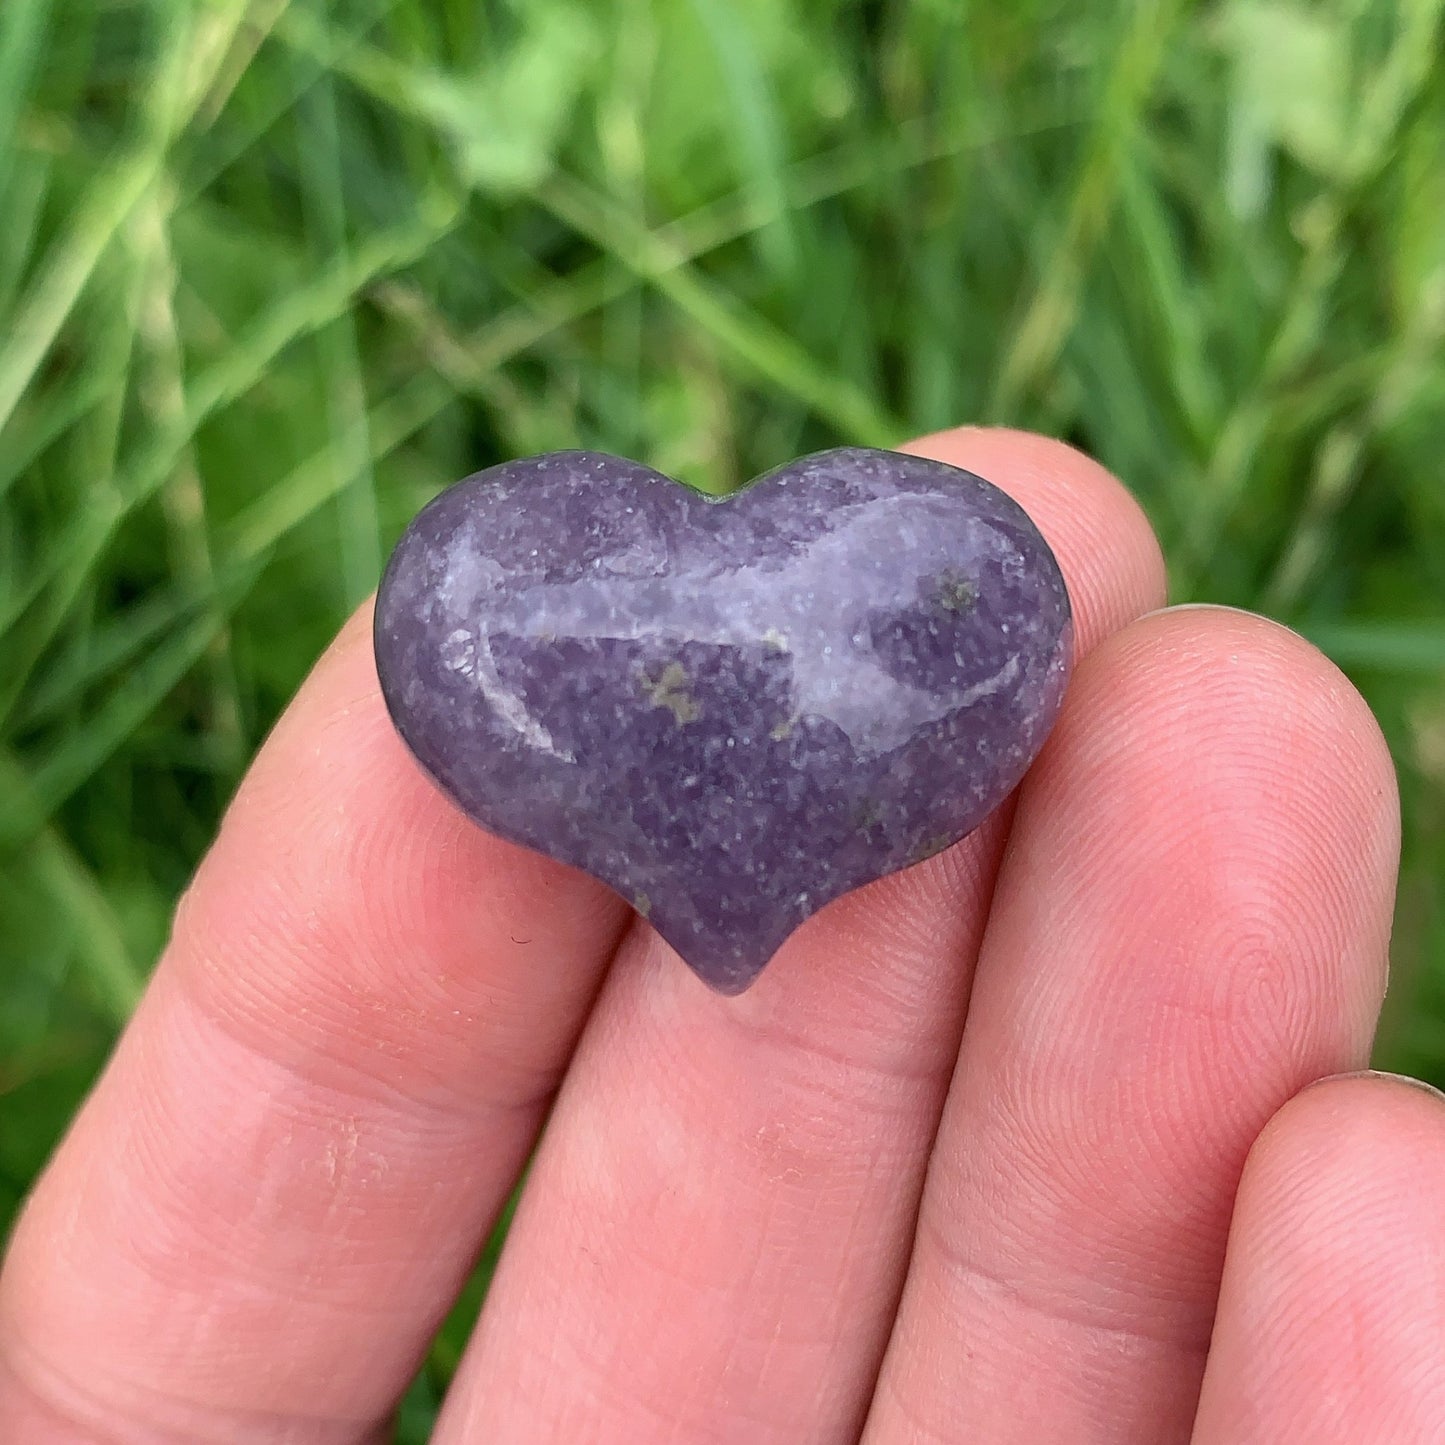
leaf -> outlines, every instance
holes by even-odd
[[[464,181],[499,196],[526,193],[552,173],[559,144],[588,76],[598,48],[597,26],[586,11],[568,5],[526,10],[528,26],[512,50],[490,66],[468,75],[417,71],[408,80],[414,105],[450,140]]]
[[[1226,13],[1222,34],[1233,68],[1231,190],[1243,214],[1256,214],[1262,202],[1263,178],[1271,148],[1282,148],[1302,164],[1324,176],[1341,177],[1347,172],[1350,150],[1350,96],[1351,60],[1348,28],[1343,19],[1278,0],[1241,0]]]

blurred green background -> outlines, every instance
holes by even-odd
[[[343,616],[372,589],[387,547],[425,498],[479,465],[575,444],[624,452],[718,490],[804,450],[839,442],[882,444],[964,420],[1006,421],[1062,436],[1099,456],[1135,489],[1166,543],[1176,597],[1251,606],[1296,625],[1339,660],[1378,710],[1405,783],[1406,857],[1381,1061],[1445,1083],[1445,87],[1440,0],[1156,0],[491,0],[4,0],[0,5],[0,1233],[94,1075],[162,942],[171,908],[257,743]],[[459,1316],[409,1406],[407,1438],[419,1439],[463,1329]]]

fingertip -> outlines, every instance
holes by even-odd
[[[1392,893],[1400,833],[1398,784],[1389,745],[1367,702],[1332,661],[1298,633],[1259,615],[1224,607],[1191,605],[1154,611],[1112,637],[1081,665],[1038,773],[1061,782],[1066,767],[1072,784],[1081,768],[1109,768],[1126,761],[1133,776],[1107,785],[1131,798],[1144,814],[1186,816],[1193,794],[1211,795],[1219,813],[1252,811],[1270,827],[1291,822],[1302,840],[1349,837],[1351,882],[1363,882],[1372,905],[1381,889]]]
[[[1253,1445],[1282,1440],[1434,1442],[1445,1417],[1445,1376],[1438,1345],[1445,1328],[1445,1233],[1438,1204],[1445,1187],[1445,1096],[1413,1079],[1374,1073],[1333,1076],[1304,1090],[1281,1108],[1255,1142],[1239,1189],[1215,1336],[1195,1435],[1196,1445]]]
[[[1152,613],[1109,640],[1079,665],[1054,732],[1024,785],[989,936],[1002,949],[1043,935],[1057,958],[1093,961],[1088,989],[1061,963],[1034,977],[1027,1008],[1052,1055],[1074,1057],[1073,1030],[1085,1031],[1095,1044],[1086,1060],[1089,1077],[1152,1071],[1158,1090],[1146,1123],[1184,1188],[1217,1176],[1232,1191],[1249,1146],[1276,1108],[1311,1079],[1367,1059],[1384,987],[1398,840],[1397,808],[1390,760],[1366,705],[1326,659],[1289,631],[1246,613],[1190,609]],[[1024,981],[984,965],[980,997],[1016,999]],[[1221,1249],[1229,1217],[1220,1196],[1211,1217]],[[1216,1176],[1198,1165],[1205,1139],[1214,1141]]]
[[[1264,1129],[1251,1153],[1243,1188],[1272,1197],[1279,1209],[1294,1210],[1300,1201],[1321,1193],[1353,1194],[1375,1188],[1389,1196],[1404,1184],[1413,1189],[1423,1183],[1435,1199],[1445,1192],[1445,1095],[1423,1080],[1371,1069],[1331,1075],[1308,1086],[1283,1106]]]
[[[1410,1273],[1429,1255],[1445,1283],[1445,1231],[1438,1227],[1438,1202],[1445,1193],[1445,1095],[1419,1080],[1369,1070],[1330,1076],[1302,1090],[1274,1115],[1253,1146],[1241,1181],[1236,1226],[1254,1263],[1282,1288],[1320,1290],[1336,1279],[1341,1288],[1354,1288],[1358,1264],[1371,1259],[1370,1275],[1377,1281],[1381,1271]]]

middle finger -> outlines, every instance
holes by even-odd
[[[632,935],[593,1018],[530,1179],[484,1318],[437,1437],[440,1445],[466,1440],[597,1441],[656,1439],[835,1442],[856,1437],[905,1266],[921,1175],[958,1044],[971,969],[1004,828],[1002,818],[966,844],[835,904],[800,932],[753,991],[732,1002],[712,998],[646,929]],[[1157,548],[1133,501],[1099,468],[1064,446],[1014,434],[971,432],[936,438],[929,452],[1006,484],[1052,542],[1069,582],[1083,647],[1159,601],[1163,583]]]

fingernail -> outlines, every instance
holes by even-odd
[[[1197,611],[1257,618],[1262,614],[1241,607],[1215,602],[1188,602],[1170,604],[1142,615],[1147,618],[1165,613],[1180,613]]]
[[[1357,1070],[1342,1072],[1313,1081],[1308,1088],[1339,1081],[1362,1080],[1373,1080],[1412,1087],[1427,1094],[1445,1104],[1445,1092],[1425,1081],[1408,1075],[1370,1068]]]

